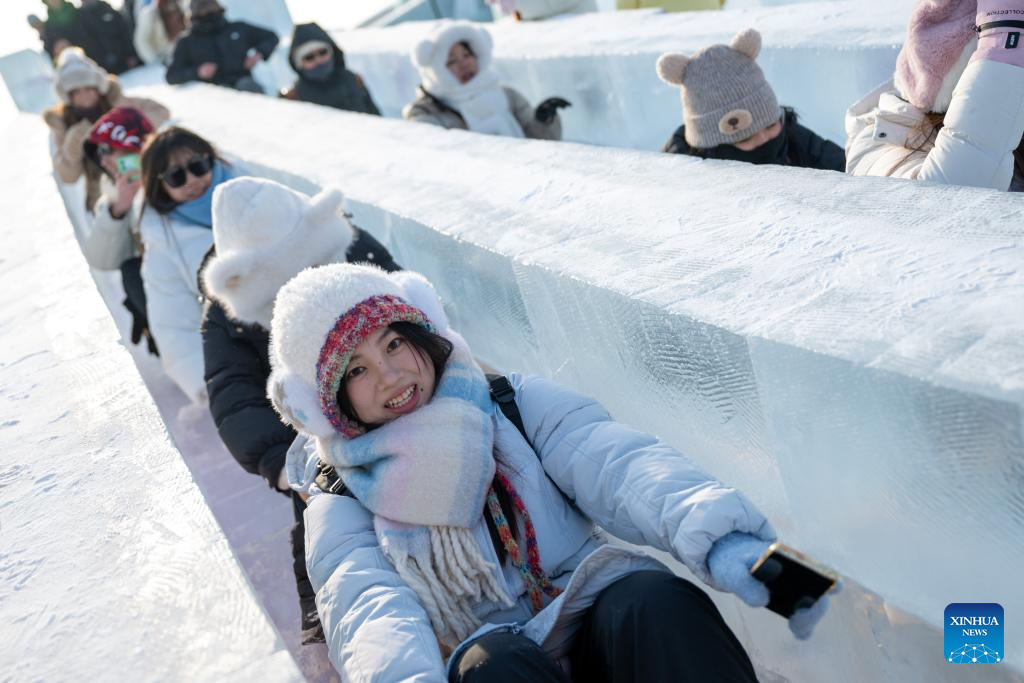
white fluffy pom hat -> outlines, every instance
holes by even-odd
[[[247,323],[257,323],[269,330],[271,323],[274,298],[283,285],[305,268],[344,260],[354,237],[352,226],[342,212],[344,197],[338,189],[328,189],[311,198],[271,180],[250,177],[239,177],[219,185],[213,195],[213,235],[216,251],[201,273],[207,293],[222,304],[231,318]]]
[[[364,428],[344,415],[338,406],[336,396],[349,361],[356,347],[374,331],[395,322],[411,322],[443,336],[453,335],[441,302],[432,285],[420,274],[409,271],[388,273],[375,266],[339,263],[304,270],[280,289],[275,301],[271,332],[270,357],[273,370],[268,381],[268,395],[284,421],[306,434],[326,438],[339,434],[351,439],[364,432]]]

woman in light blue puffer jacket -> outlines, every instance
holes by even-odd
[[[768,591],[747,572],[774,536],[768,521],[743,495],[699,470],[680,453],[654,438],[615,422],[596,402],[541,378],[510,375],[524,435],[490,398],[487,382],[461,337],[452,330],[431,286],[414,272],[387,274],[373,267],[340,264],[308,269],[283,287],[276,300],[272,326],[270,396],[283,418],[304,434],[289,453],[289,479],[311,495],[306,515],[307,562],[332,660],[346,681],[594,681],[757,680],[748,657],[705,593],[645,554],[605,543],[595,524],[629,542],[670,552],[707,583],[763,607]],[[790,620],[795,632],[805,638],[826,607],[824,600]],[[345,496],[321,492],[329,486]],[[332,468],[341,481],[331,486]]]

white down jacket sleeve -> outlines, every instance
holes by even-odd
[[[353,497],[328,494],[316,494],[311,497],[305,515],[305,535],[308,575],[317,594],[316,598],[330,657],[343,681],[359,683],[405,681],[420,683],[444,683],[447,679],[445,666],[428,617],[413,590],[406,585],[379,547],[371,513]]]
[[[103,271],[117,270],[123,262],[133,256],[134,248],[131,232],[131,228],[135,218],[134,206],[120,220],[112,217],[109,210],[110,204],[110,197],[105,194],[99,198],[89,219],[86,233],[81,236],[81,246],[88,264],[93,268]]]
[[[647,545],[673,554],[701,579],[708,581],[706,558],[714,542],[732,531],[746,532],[769,541],[776,535],[765,517],[741,493],[700,470],[681,453],[652,436],[613,421],[604,408],[594,400],[539,377],[509,375],[528,436],[550,478],[591,520],[618,537],[636,545]]]
[[[147,302],[147,315],[150,329],[155,339],[165,372],[194,403],[206,402],[206,388],[204,378],[204,360],[200,328],[202,312],[198,289],[197,274],[202,258],[212,243],[212,232],[207,228],[183,226],[160,216],[148,208],[143,215],[141,230],[145,249],[141,271]]]
[[[1024,130],[1024,68],[989,60],[979,60],[969,64],[955,88],[951,104],[933,146],[917,149],[920,128],[927,114],[901,98],[891,83],[885,84],[850,109],[846,116],[847,144],[847,173],[860,176],[886,176],[1005,190],[1009,188],[1013,172],[1012,153],[1020,143]]]

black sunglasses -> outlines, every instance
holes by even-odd
[[[304,62],[310,62],[316,59],[322,58],[328,55],[331,51],[327,48],[320,48],[312,52],[306,54],[302,56],[301,61]]]
[[[181,188],[187,181],[187,175],[191,175],[197,179],[208,174],[211,170],[213,162],[210,156],[203,156],[192,159],[182,167],[174,167],[170,168],[158,177],[171,188]]]

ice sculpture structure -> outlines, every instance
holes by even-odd
[[[855,630],[875,648],[912,636],[879,630],[878,618],[891,628],[917,620],[936,628],[949,602],[999,602],[1011,615],[1024,609],[1014,568],[1024,562],[1024,446],[1021,409],[1024,402],[1024,205],[1006,193],[775,167],[763,167],[588,146],[502,139],[357,115],[197,86],[139,90],[171,104],[177,116],[260,172],[306,191],[337,184],[349,195],[356,222],[384,240],[400,262],[437,282],[458,326],[482,358],[495,366],[542,373],[599,398],[620,419],[663,436],[716,475],[746,491],[775,521],[784,538],[837,568],[865,590],[815,643],[816,654],[792,661],[793,643],[766,646],[771,667],[796,679],[807,662],[845,652],[841,632]],[[873,662],[872,680],[892,680],[906,661],[906,649]],[[914,646],[926,660],[942,649],[939,632],[929,632]],[[1006,655],[1010,668],[1024,669],[1019,647]],[[245,120],[216,113],[246,110]],[[929,680],[953,675],[939,666]]]

